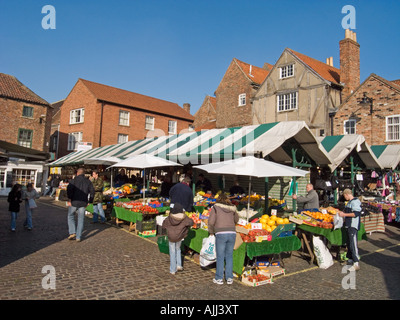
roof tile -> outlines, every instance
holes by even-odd
[[[4,97],[15,100],[19,100],[31,103],[39,104],[44,105],[51,105],[47,101],[40,97],[24,85],[15,77],[4,73],[0,73],[0,97]]]
[[[117,88],[102,84],[97,83],[83,79],[79,79],[94,95],[99,100],[145,110],[187,120],[193,121],[194,117],[177,104],[175,103],[162,100],[148,96]]]

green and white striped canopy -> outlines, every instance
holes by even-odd
[[[71,153],[49,164],[51,166],[62,166],[83,164],[86,159],[108,157],[116,157],[122,160],[132,156],[145,153],[168,159],[183,164],[189,163],[196,164],[208,163],[215,160],[220,161],[244,156],[255,155],[269,156],[273,161],[281,163],[291,163],[293,159],[287,146],[295,148],[300,147],[307,156],[319,165],[327,165],[332,163],[327,151],[321,145],[303,121],[288,121],[240,127],[204,130],[200,131],[191,131],[179,134],[150,138],[97,148],[90,150]]]

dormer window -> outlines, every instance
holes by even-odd
[[[280,68],[280,79],[289,78],[287,77],[292,77],[294,74],[294,65],[292,64],[288,65],[285,66],[281,67]]]
[[[238,102],[238,106],[245,106],[246,104],[246,94],[244,93],[242,94],[240,94],[239,97]]]

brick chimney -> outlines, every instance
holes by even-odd
[[[339,42],[340,50],[340,80],[344,87],[342,93],[342,101],[348,97],[360,84],[360,46],[357,42],[356,37],[356,33],[349,29],[345,29],[345,38]]]
[[[188,103],[184,103],[183,105],[183,109],[189,113],[190,115],[190,104]]]

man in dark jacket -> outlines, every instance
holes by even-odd
[[[191,212],[193,208],[193,192],[191,188],[189,187],[191,180],[189,177],[185,177],[180,183],[178,183],[171,188],[169,194],[171,203],[180,203],[186,211]]]
[[[99,176],[97,169],[92,172],[92,179],[91,179],[95,192],[94,198],[93,201],[93,223],[97,223],[98,221],[98,217],[100,214],[101,219],[101,223],[105,223],[105,213],[103,209],[103,191],[104,183],[103,179]]]
[[[86,208],[89,202],[92,204],[95,192],[93,185],[91,181],[85,177],[83,168],[79,168],[77,171],[76,177],[69,183],[67,188],[68,204],[68,219],[69,235],[68,239],[73,240],[80,241],[84,223],[84,217]],[[78,218],[77,216],[78,223],[76,228],[75,221],[75,212],[77,212]]]

